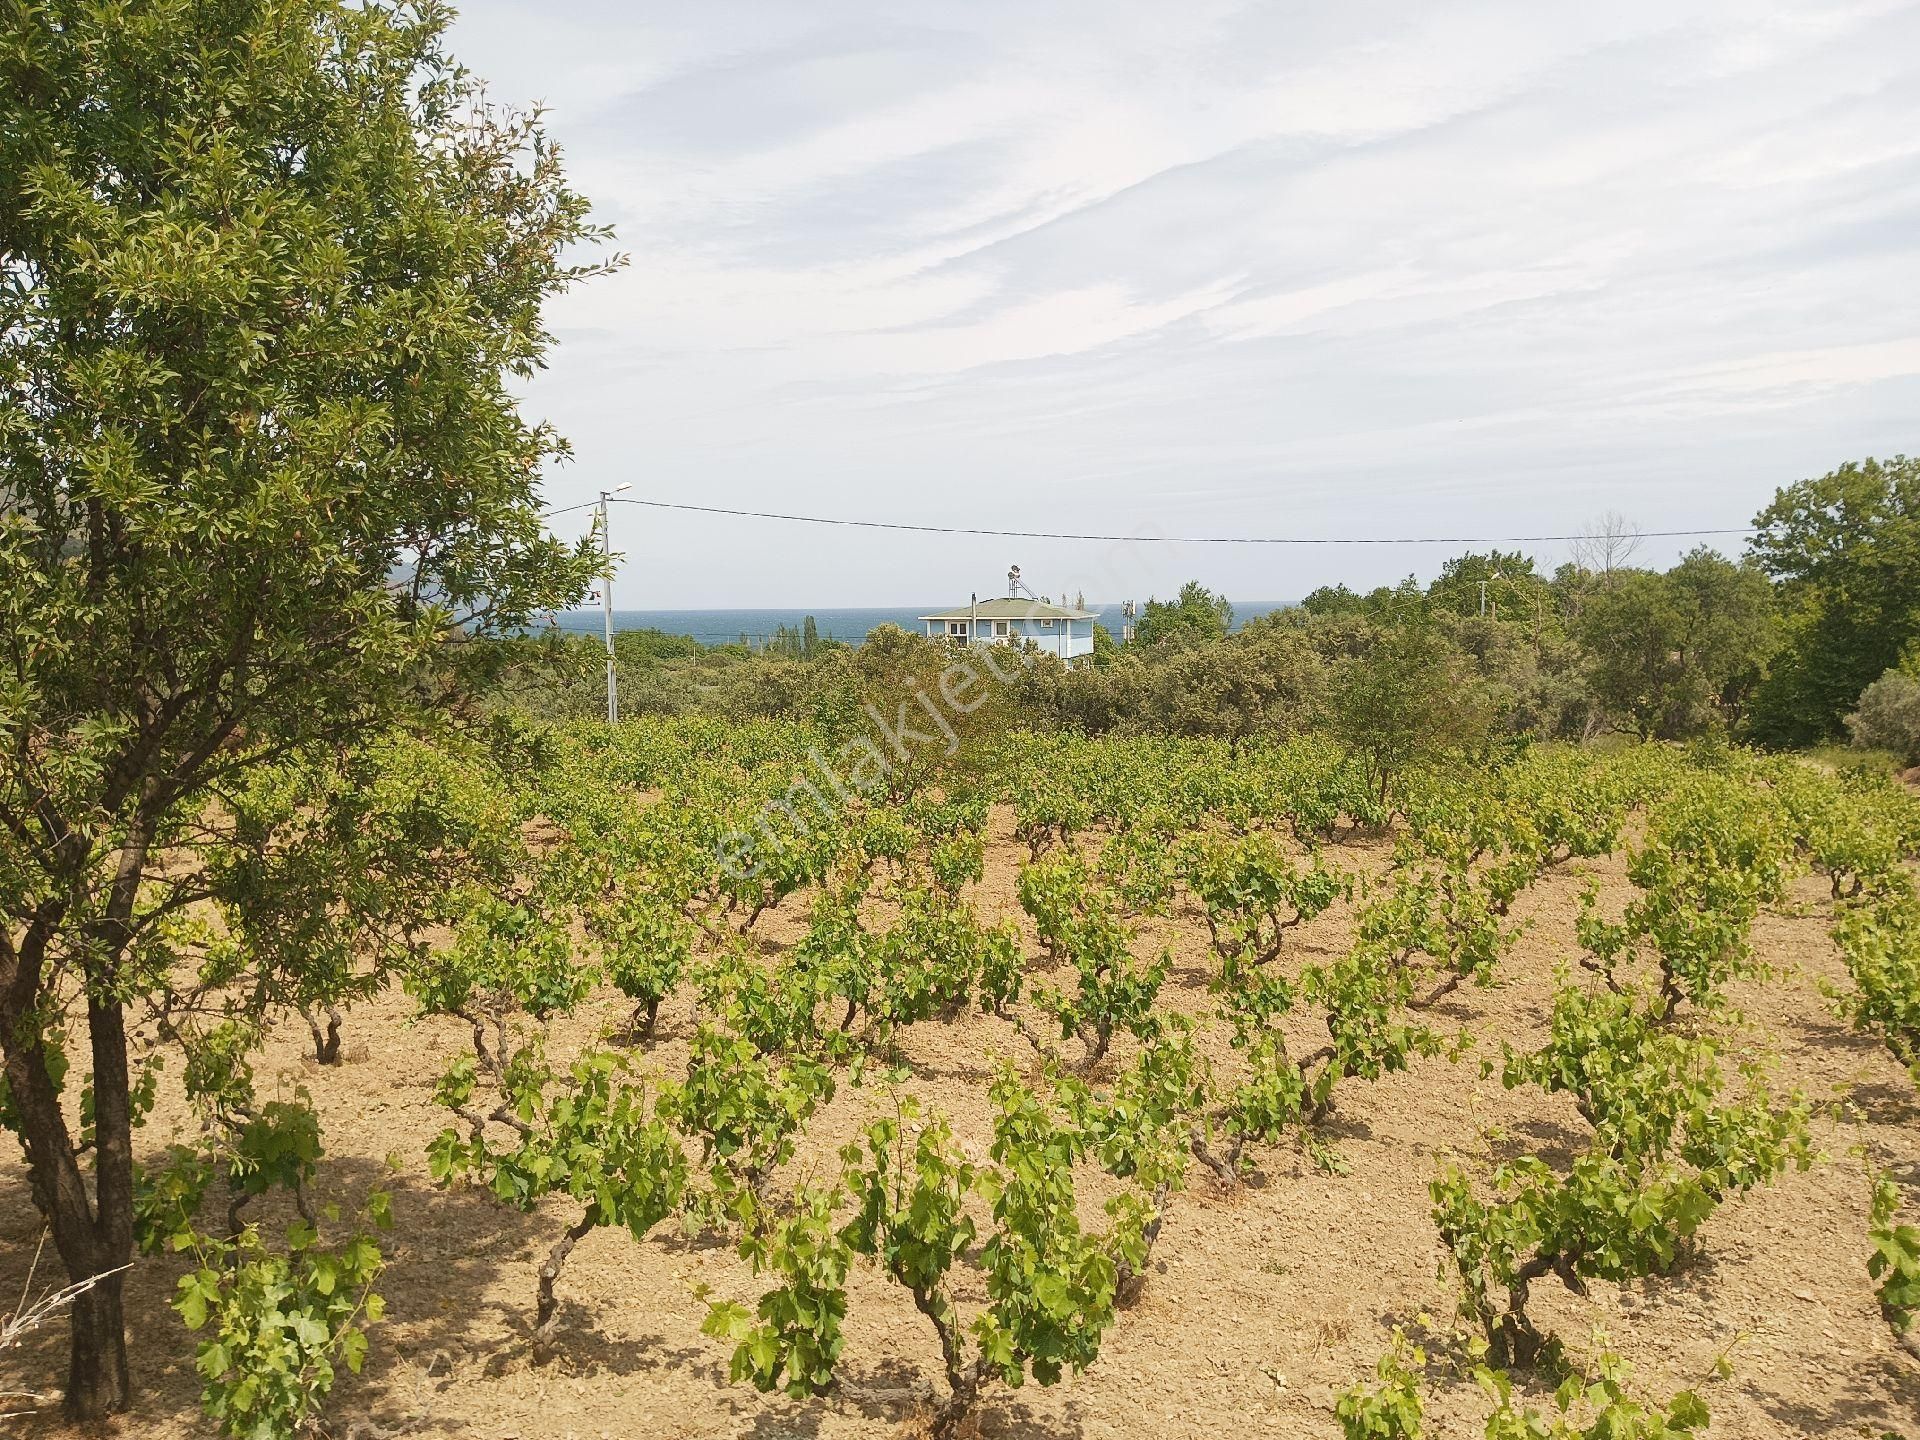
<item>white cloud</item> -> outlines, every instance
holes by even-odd
[[[1732,364],[1704,367],[1674,379],[1676,389],[1692,389],[1724,397],[1801,395],[1875,383],[1886,380],[1920,375],[1920,335],[1882,342],[1830,347],[1757,355]]]
[[[1386,0],[1340,8],[1217,0],[1016,5],[759,0],[647,6],[478,0],[463,11],[454,44],[503,98],[546,99],[580,185],[617,226],[633,267],[555,306],[563,348],[528,399],[573,437],[580,460],[551,487],[560,504],[618,476],[660,497],[887,518],[983,517],[1055,530],[1174,520],[1186,531],[1495,534],[1569,530],[1609,507],[1652,529],[1743,523],[1778,485],[1861,454],[1913,448],[1920,345],[1920,4],[1667,0],[1570,9],[1492,0],[1440,8]],[[918,541],[652,517],[619,592],[641,605],[911,603],[990,586],[1011,557],[1004,542]],[[1439,562],[1444,551],[1181,552],[1129,559],[1140,594],[1198,573],[1246,599],[1293,595],[1334,577],[1367,584]],[[1061,574],[1082,563],[1068,546],[1026,552]]]

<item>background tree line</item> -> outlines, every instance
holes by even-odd
[[[1685,739],[1716,731],[1765,744],[1803,746],[1848,736],[1920,763],[1920,460],[1866,460],[1782,489],[1758,517],[1747,553],[1736,561],[1702,546],[1665,571],[1633,566],[1634,533],[1613,516],[1550,575],[1522,552],[1470,552],[1450,559],[1428,586],[1410,579],[1364,593],[1328,586],[1235,631],[1231,603],[1194,580],[1168,601],[1146,601],[1134,641],[1123,645],[1098,627],[1093,665],[1072,668],[1041,654],[1023,669],[1012,699],[1026,723],[1100,733],[1159,733],[1239,739],[1358,724],[1372,710],[1390,711],[1400,724],[1583,741],[1618,732],[1644,739]],[[709,712],[733,717],[815,715],[859,683],[873,646],[789,643],[760,654],[637,630],[615,637],[625,714]],[[597,638],[552,634],[494,641],[492,702],[543,715],[593,715],[603,707],[604,656]],[[891,631],[879,652],[897,659],[919,638]]]

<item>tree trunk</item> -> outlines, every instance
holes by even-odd
[[[1203,1132],[1196,1126],[1190,1133],[1190,1153],[1210,1170],[1223,1185],[1237,1188],[1241,1180],[1236,1169],[1242,1145],[1237,1139],[1231,1144],[1228,1155],[1224,1157],[1214,1154]]]
[[[1532,1366],[1547,1349],[1550,1340],[1535,1325],[1526,1312],[1532,1281],[1558,1271],[1575,1294],[1585,1291],[1568,1262],[1555,1254],[1536,1255],[1520,1266],[1508,1287],[1509,1303],[1507,1312],[1497,1318],[1491,1335],[1492,1351],[1497,1363],[1523,1368]]]
[[[553,1246],[547,1258],[538,1269],[536,1321],[534,1332],[534,1357],[537,1363],[544,1363],[550,1356],[550,1343],[557,1312],[555,1285],[569,1255],[578,1242],[595,1227],[594,1210],[590,1208]]]
[[[41,1048],[25,1043],[7,1055],[6,1072],[18,1119],[35,1203],[47,1220],[70,1283],[78,1283],[127,1265],[132,1255],[131,1143],[124,1033],[118,1006],[90,1006],[96,1089],[96,1186],[99,1221]],[[66,1413],[75,1421],[100,1419],[129,1409],[130,1391],[121,1302],[123,1275],[115,1274],[76,1297],[69,1314],[71,1344]]]
[[[978,1403],[981,1386],[978,1370],[969,1370],[951,1390],[948,1398],[934,1413],[929,1426],[930,1440],[954,1440]]]
[[[1084,1076],[1091,1073],[1105,1057],[1109,1051],[1112,1035],[1112,1026],[1110,1022],[1102,1022],[1096,1029],[1091,1040],[1083,1034],[1082,1039],[1085,1055],[1079,1072]]]
[[[128,1265],[133,1257],[133,1180],[131,1092],[124,1010],[120,1004],[95,998],[88,1001],[95,1116],[95,1183],[94,1254],[89,1274],[99,1274]],[[78,1417],[84,1404],[103,1403],[109,1408],[85,1413],[118,1413],[131,1405],[121,1297],[124,1274],[114,1274],[80,1297],[74,1311],[68,1410]]]
[[[337,1008],[329,1005],[326,1009],[328,1022],[324,1030],[310,1011],[303,1007],[300,1012],[311,1030],[316,1062],[324,1066],[338,1065],[341,1058],[341,1035],[343,1019]]]
[[[98,1420],[127,1410],[130,1406],[130,1385],[124,1327],[122,1290],[124,1273],[110,1275],[74,1298],[70,1313],[71,1343],[66,1408],[69,1418],[78,1421]]]
[[[958,1316],[949,1300],[939,1291],[909,1286],[916,1307],[933,1325],[940,1343],[949,1390],[948,1398],[935,1412],[930,1425],[930,1440],[950,1440],[978,1401],[984,1361],[978,1358],[971,1367],[966,1363],[964,1339]]]

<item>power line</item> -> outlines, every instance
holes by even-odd
[[[1541,543],[1578,541],[1593,538],[1578,534],[1489,536],[1405,537],[1304,537],[1132,535],[1015,530],[868,520],[740,509],[627,497],[613,497],[611,503],[638,505],[665,510],[818,525],[920,533],[1015,538],[1130,543],[1311,546]],[[1752,534],[1752,527],[1634,532],[1639,539],[1689,538]],[[549,517],[595,506],[597,501],[546,512]]]

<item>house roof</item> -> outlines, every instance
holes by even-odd
[[[1018,597],[983,599],[976,606],[960,607],[953,610],[919,616],[921,621],[944,621],[967,620],[975,615],[982,620],[1046,619],[1085,620],[1097,618],[1096,612],[1038,602]]]

